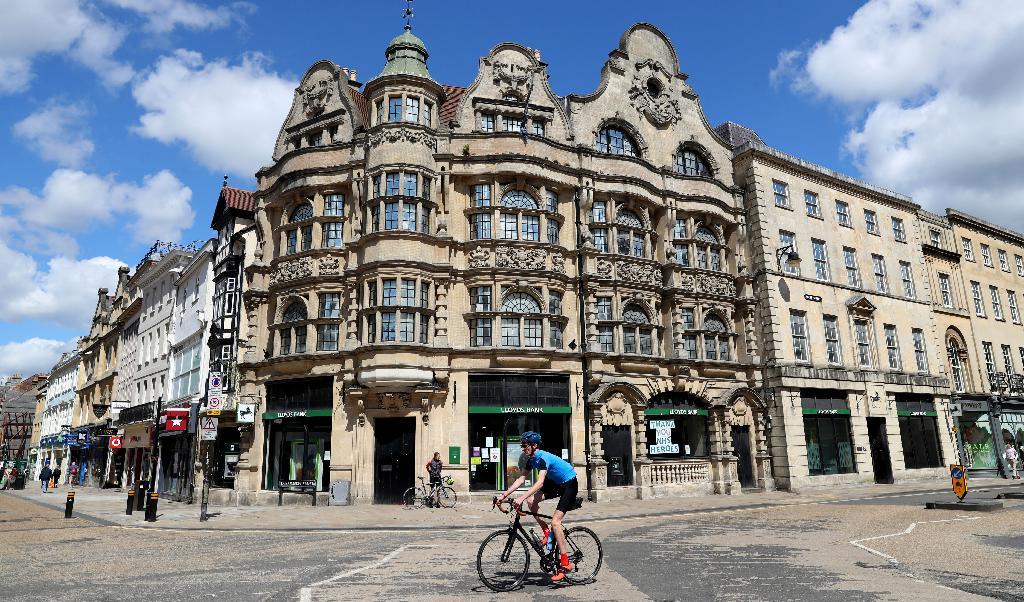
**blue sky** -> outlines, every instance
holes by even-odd
[[[210,237],[208,225],[223,173],[234,186],[253,187],[252,172],[267,161],[299,76],[321,57],[356,70],[364,82],[381,70],[386,42],[401,31],[404,2],[221,2],[213,0],[0,0],[0,156],[0,285],[7,293],[0,303],[0,374],[45,369],[62,349],[86,330],[98,286],[113,286],[118,261],[134,266],[154,238],[188,241]],[[442,83],[469,85],[480,60],[497,42],[515,41],[542,51],[556,94],[585,93],[596,88],[602,63],[632,22],[649,21],[669,34],[712,125],[729,119],[754,128],[770,146],[912,195],[934,211],[952,204],[1004,223],[1024,225],[1019,197],[1007,202],[1007,192],[1022,182],[1005,182],[1005,165],[1021,164],[1020,150],[1008,150],[1024,130],[1017,108],[1024,84],[1019,63],[1024,2],[923,0],[796,2],[758,1],[730,3],[524,1],[505,4],[459,1],[415,0],[414,30],[429,46],[431,74]],[[949,150],[936,165],[935,151],[951,139],[972,152],[967,165]],[[935,178],[953,172],[957,197],[936,189]],[[986,41],[966,49],[957,41],[974,28]],[[991,199],[1002,199],[1010,207],[996,208]]]

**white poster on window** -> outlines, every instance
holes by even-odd
[[[484,448],[485,447],[489,448],[494,447],[493,437],[486,437],[485,444]]]
[[[495,447],[490,449],[489,452],[490,461],[495,463],[499,462],[500,458],[500,448]]]
[[[679,454],[679,445],[672,442],[672,434],[675,424],[675,420],[651,420],[649,423],[649,428],[654,430],[655,434],[655,444],[648,446],[648,453],[653,455],[660,454]]]

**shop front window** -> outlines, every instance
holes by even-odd
[[[993,469],[997,468],[996,457],[996,450],[988,412],[969,412],[965,411],[959,421],[967,464],[967,468],[980,469]]]
[[[647,437],[648,455],[656,460],[664,460],[698,458],[708,458],[708,409],[698,398],[677,393],[663,393],[651,399],[645,414],[647,418]]]
[[[802,402],[808,471],[811,476],[850,473],[855,472],[850,421],[850,411],[844,393],[816,391],[802,396]]]
[[[930,399],[901,399],[897,396],[896,405],[906,468],[911,469],[934,468],[943,466],[937,423],[937,414],[934,402]]]
[[[330,379],[301,379],[297,381],[268,384],[266,412],[263,416],[268,434],[265,452],[265,474],[264,487],[269,490],[276,490],[286,481],[315,481],[318,491],[327,491],[329,483],[329,465],[331,436],[332,388]]]

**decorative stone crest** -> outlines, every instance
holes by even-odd
[[[718,276],[707,274],[699,274],[696,281],[698,292],[702,292],[710,294],[726,296],[736,296],[736,291],[735,284],[731,278],[724,276]]]
[[[397,128],[393,127],[374,133],[369,136],[369,143],[371,147],[375,147],[385,143],[409,142],[407,143],[417,144],[421,143],[433,151],[437,151],[437,142],[436,138],[424,131],[417,129],[401,127]]]
[[[478,246],[469,252],[469,268],[485,268],[490,266],[490,254],[488,250]]]
[[[529,81],[534,74],[540,72],[542,68],[535,68],[514,63],[507,63],[495,60],[491,64],[491,72],[493,81],[499,88],[503,94],[512,91],[519,95],[525,97]]]
[[[543,270],[545,266],[545,261],[547,254],[543,249],[533,248],[509,247],[498,247],[495,251],[495,266],[533,270]]]
[[[322,276],[335,275],[339,275],[340,262],[338,258],[334,257],[322,257],[319,261],[319,274]]]
[[[631,282],[646,284],[662,285],[662,275],[659,267],[651,264],[636,263],[623,261],[619,261],[616,267],[616,272],[619,279]]]
[[[301,258],[284,262],[278,265],[274,271],[271,278],[271,285],[279,284],[293,280],[311,277],[313,274],[313,260],[308,257]]]
[[[665,126],[678,122],[681,118],[681,111],[677,100],[672,99],[659,74],[664,74],[666,79],[670,79],[670,75],[660,62],[652,59],[647,59],[634,65],[637,71],[633,78],[633,84],[628,93],[631,105],[644,115],[656,126]],[[652,79],[657,82],[655,86],[648,85]]]
[[[613,271],[613,267],[610,261],[603,259],[598,259],[596,266],[596,273],[598,277],[607,278],[611,278]]]
[[[726,421],[729,425],[736,426],[748,426],[753,424],[753,417],[751,409],[744,399],[740,397],[734,403],[726,414]]]
[[[565,274],[565,260],[564,256],[558,253],[552,253],[550,257],[551,257],[551,268],[555,273]]]
[[[627,402],[623,393],[616,391],[610,396],[602,407],[602,418],[601,422],[602,426],[624,426],[633,424],[629,403]]]
[[[333,82],[331,78],[325,77],[310,82],[306,87],[299,89],[303,104],[303,110],[307,117],[313,117],[322,113],[325,109],[333,94]]]

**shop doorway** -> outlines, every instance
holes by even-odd
[[[750,428],[746,426],[733,425],[731,430],[733,449],[737,464],[737,475],[742,488],[752,488],[756,487],[756,482],[753,471],[753,466],[750,443]]]
[[[374,423],[375,439],[375,462],[374,503],[385,504],[400,504],[403,491],[414,484],[416,460],[415,455],[415,418],[377,418]]]
[[[602,427],[602,444],[605,452],[604,459],[607,463],[607,486],[611,487],[633,485],[631,427],[627,425],[617,426],[607,426]]]
[[[867,418],[868,432],[875,482],[879,484],[890,484],[894,483],[887,434],[885,418],[875,417],[877,418]]]

